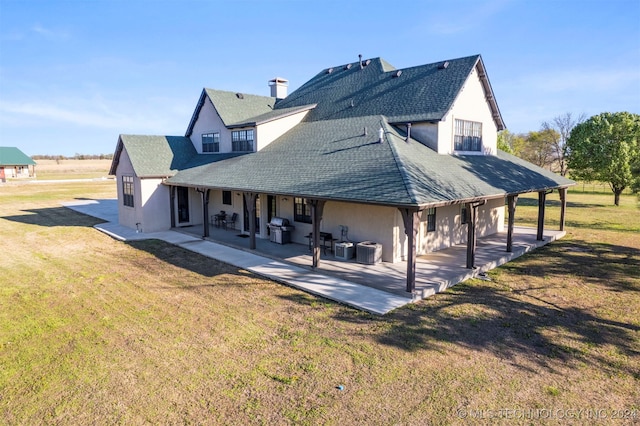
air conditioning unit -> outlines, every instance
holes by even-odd
[[[339,259],[348,260],[354,257],[354,244],[351,242],[336,242],[335,245],[334,256]]]
[[[365,264],[374,264],[382,262],[382,245],[371,241],[366,241],[357,244],[356,251],[357,262]]]

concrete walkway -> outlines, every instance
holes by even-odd
[[[64,203],[62,205],[78,212],[107,221],[94,227],[120,241],[131,241],[149,239],[159,239],[186,249],[249,271],[259,275],[325,298],[351,306],[358,309],[381,315],[413,301],[411,297],[391,293],[331,276],[319,273],[291,264],[226,246],[191,235],[174,231],[168,231],[153,233],[139,233],[134,230],[118,224],[117,200],[81,200]]]

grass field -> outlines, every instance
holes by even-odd
[[[73,159],[51,160],[41,159],[37,160],[36,171],[37,180],[51,180],[74,179],[88,179],[107,177],[111,163],[111,160],[83,160]]]
[[[481,424],[602,423],[619,424],[640,422],[640,222],[637,197],[624,195],[621,206],[614,209],[610,195],[570,193],[567,237],[491,272],[491,281],[472,280],[423,301],[378,318],[257,277],[249,273],[157,241],[121,243],[91,228],[96,220],[59,206],[62,200],[115,197],[114,182],[75,182],[60,184],[0,186],[0,238],[3,243],[0,267],[0,424]],[[520,224],[535,221],[537,207],[530,197],[520,197],[517,212]],[[557,222],[557,202],[550,196],[547,223]]]

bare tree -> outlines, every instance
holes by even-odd
[[[579,124],[585,121],[586,117],[584,113],[574,118],[571,112],[567,112],[567,113],[554,117],[550,122],[544,121],[541,126],[542,130],[554,130],[558,136],[552,143],[553,152],[558,171],[561,176],[565,176],[568,170],[568,164],[567,159],[569,154],[569,150],[566,143],[574,127]]]
[[[553,146],[555,142],[559,139],[558,133],[552,129],[545,129],[545,130],[529,132],[523,139],[523,144],[518,150],[518,156],[540,167],[551,169],[551,166],[554,161],[555,152]]]

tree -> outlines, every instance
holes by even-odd
[[[569,151],[568,165],[572,172],[572,177],[580,179],[608,182],[614,194],[614,204],[619,205],[620,193],[629,186],[638,187],[640,176],[637,171],[636,166],[640,160],[640,115],[626,112],[604,113],[591,117],[586,121],[574,127],[567,142]]]
[[[550,167],[554,159],[554,152],[553,147],[554,141],[558,139],[558,134],[555,130],[547,129],[548,130],[535,131],[529,132],[524,139],[525,142],[519,150],[518,156],[540,167]]]
[[[554,130],[557,134],[558,137],[551,141],[556,163],[557,163],[557,170],[561,176],[566,176],[568,169],[567,159],[568,157],[568,152],[567,141],[573,128],[585,120],[586,116],[582,114],[575,118],[574,118],[570,112],[555,117],[549,122],[543,122],[541,126],[542,130]]]
[[[506,128],[505,130],[498,132],[497,139],[497,148],[505,152],[512,154],[514,153],[513,148],[513,141],[514,135],[509,132]]]

